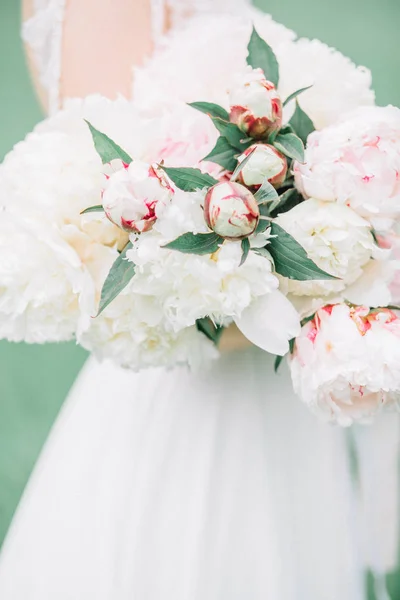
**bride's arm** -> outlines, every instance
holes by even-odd
[[[132,78],[132,65],[141,65],[145,57],[150,55],[152,50],[151,8],[149,0],[67,0],[63,37],[62,57],[61,97],[83,97],[95,91],[114,99],[119,93],[128,98],[131,96]]]
[[[71,97],[84,97],[93,93],[99,93],[114,99],[119,93],[129,98],[131,94],[133,65],[141,65],[146,56],[151,54],[152,46],[151,5],[149,0],[67,0],[65,9],[62,40],[60,94],[60,99]],[[43,105],[47,106],[46,92],[40,84],[34,59],[28,46],[27,49],[29,63],[35,86]],[[23,0],[23,20],[28,19],[33,13],[33,0]]]
[[[93,93],[100,93],[113,99],[120,93],[130,98],[132,81],[132,65],[140,65],[152,50],[151,0],[66,0],[65,17],[63,28],[60,92],[60,98],[83,97]],[[221,340],[220,347],[222,351],[241,348],[250,345],[235,326],[231,326],[224,333]],[[28,55],[35,86],[44,106],[48,105],[46,95],[39,82],[37,71],[28,47]],[[23,18],[27,20],[32,14],[32,0],[23,0]],[[169,28],[170,16],[167,9],[163,15],[165,30]]]

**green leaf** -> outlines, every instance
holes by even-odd
[[[178,168],[166,167],[163,165],[159,165],[178,188],[184,191],[193,192],[199,189],[208,188],[218,183],[218,181],[209,175],[202,173],[199,169],[191,168]]]
[[[163,246],[163,248],[176,250],[183,253],[203,255],[207,254],[211,254],[217,251],[219,247],[224,241],[224,239],[215,233],[195,234],[190,232],[180,236],[175,240]]]
[[[311,85],[301,88],[289,95],[283,103],[283,106],[286,106],[287,104],[298,96],[305,91],[314,86],[312,85]]]
[[[229,113],[222,107],[216,104],[208,102],[195,102],[187,104],[197,110],[206,114],[212,118],[218,118],[229,122]]]
[[[222,334],[225,328],[223,326],[215,325],[212,320],[208,317],[204,317],[196,320],[196,325],[198,330],[208,337],[211,341],[218,345]]]
[[[244,238],[241,243],[242,253],[241,261],[240,262],[239,266],[242,266],[246,260],[248,256],[250,249],[250,243],[248,238]]]
[[[294,159],[301,163],[305,162],[304,161],[304,146],[302,141],[299,137],[294,134],[290,133],[284,134],[278,134],[274,142],[274,145],[277,149],[290,158]]]
[[[269,205],[267,204],[260,204],[259,207],[260,214],[260,218],[254,233],[256,234],[264,232],[270,225],[271,221],[269,217]]]
[[[265,179],[261,186],[255,194],[255,197],[258,205],[271,202],[276,201],[279,197],[277,192],[275,188],[271,185],[267,179]]]
[[[287,212],[299,204],[301,200],[301,196],[295,188],[290,188],[283,193],[274,204],[270,206],[270,212],[273,217],[284,212]]]
[[[274,372],[277,373],[280,366],[284,358],[284,356],[278,356],[280,355],[276,356],[274,363]]]
[[[115,159],[121,159],[125,164],[129,164],[132,162],[132,158],[118,145],[105,134],[96,129],[89,121],[85,120],[90,130],[93,140],[95,148],[101,159],[103,164],[108,163]]]
[[[104,209],[102,205],[94,205],[96,206],[92,206],[85,209],[80,213],[81,215],[94,212],[104,212]]]
[[[275,55],[272,49],[259,35],[254,26],[248,46],[248,50],[247,63],[254,68],[261,68],[264,72],[266,78],[276,86],[278,86],[279,80],[279,65]]]
[[[250,159],[255,149],[254,149],[240,162],[238,162],[236,167],[231,176],[231,181],[235,181],[240,173],[243,169]]]
[[[96,316],[99,316],[104,310],[119,294],[126,286],[135,274],[135,265],[126,258],[126,254],[129,249],[132,248],[132,244],[129,242],[117,258],[113,264],[102,287],[101,296],[98,312]]]
[[[316,313],[315,312],[310,315],[306,317],[301,320],[301,327],[302,327],[315,318]]]
[[[296,108],[294,113],[291,118],[290,123],[297,135],[302,141],[305,145],[306,144],[308,136],[316,129],[312,121],[308,116],[301,108],[298,102],[296,100]]]
[[[208,155],[203,158],[204,161],[211,161],[219,165],[225,169],[229,171],[234,171],[237,164],[237,159],[234,157],[237,152],[231,145],[227,139],[222,136],[220,136],[217,141],[215,146]]]
[[[231,145],[238,151],[243,152],[252,142],[248,141],[244,141],[244,135],[242,131],[233,123],[228,122],[219,118],[212,118],[213,122],[215,126],[221,135],[226,138]]]
[[[277,130],[277,134],[281,134],[281,135],[289,133],[294,133],[294,131],[290,124],[286,124],[286,125],[282,127],[278,132]]]
[[[337,279],[337,278],[327,273],[321,269],[308,257],[306,252],[302,246],[288,233],[276,223],[272,221],[271,226],[271,234],[277,237],[271,237],[268,248],[274,260],[276,272],[290,279],[299,281]]]

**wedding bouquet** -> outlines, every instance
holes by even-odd
[[[57,341],[76,337],[79,343],[99,356],[136,370],[149,366],[187,364],[195,368],[218,356],[218,343],[223,329],[233,322],[252,343],[277,356],[276,367],[287,353],[295,390],[314,412],[345,425],[372,417],[382,406],[396,406],[400,395],[400,321],[397,315],[397,225],[400,213],[400,111],[393,107],[362,106],[339,116],[329,107],[322,119],[321,103],[308,102],[309,107],[317,106],[316,119],[304,109],[300,99],[313,96],[311,84],[282,96],[280,82],[280,59],[254,28],[247,50],[247,66],[233,72],[226,106],[207,101],[170,104],[157,116],[122,99],[112,102],[97,97],[76,104],[41,126],[8,156],[0,171],[0,204],[3,212],[0,227],[0,335],[10,340],[34,342]],[[371,104],[371,98],[360,84],[360,104]],[[278,52],[283,57],[293,55],[294,41]]]

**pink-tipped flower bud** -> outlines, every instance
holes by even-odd
[[[156,167],[140,161],[135,160],[128,165],[120,163],[121,168],[113,172],[107,179],[102,198],[104,211],[108,219],[124,230],[130,232],[142,233],[150,230],[153,226],[161,209],[170,203],[174,193],[162,171]]]
[[[251,154],[251,155],[238,176],[238,181],[244,185],[251,187],[259,188],[266,178],[272,186],[278,187],[283,184],[287,173],[287,158],[272,146],[267,144],[254,144],[247,149],[238,159],[240,163]]]
[[[282,122],[282,103],[279,95],[273,83],[266,80],[262,70],[249,67],[230,92],[230,121],[234,123],[245,133],[249,136],[258,139],[263,139],[268,138],[269,134],[281,128]]]
[[[252,193],[246,188],[240,184],[235,182],[223,182],[215,185],[209,189],[206,195],[204,205],[204,213],[207,224],[214,232],[223,237],[229,239],[242,239],[252,234],[256,228],[258,223],[260,214],[257,203]]]

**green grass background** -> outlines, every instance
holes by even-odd
[[[73,344],[65,344],[37,347],[0,342],[0,542],[4,535],[16,505],[42,445],[67,392],[85,358],[85,353]],[[274,18],[298,32],[300,36],[317,37],[348,55],[357,63],[367,65],[372,71],[378,104],[392,103],[400,106],[400,57],[399,46],[400,0],[285,0],[258,0],[257,5],[272,14]],[[0,0],[0,158],[40,120],[42,116],[30,84],[19,36],[19,0]],[[391,586],[395,585],[399,578],[391,577]],[[396,590],[392,598],[400,598],[400,590]]]

